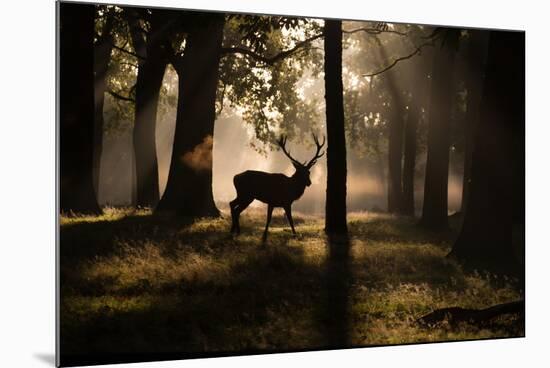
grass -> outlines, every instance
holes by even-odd
[[[489,274],[464,272],[457,264],[446,258],[455,232],[432,234],[420,230],[412,219],[365,213],[349,214],[349,255],[331,262],[329,255],[338,244],[324,235],[322,218],[294,215],[298,235],[291,234],[284,218],[279,213],[274,217],[267,242],[262,244],[261,239],[265,218],[264,213],[251,211],[241,219],[242,235],[229,235],[230,224],[228,218],[192,220],[153,216],[146,210],[106,209],[101,217],[61,216],[61,346],[65,354],[196,352],[236,352],[246,350],[291,350],[334,347],[334,326],[344,336],[347,346],[357,346],[518,336],[523,336],[523,321],[505,318],[488,327],[440,325],[432,328],[422,328],[415,323],[416,319],[434,309],[451,306],[479,308],[519,299],[522,295],[514,280],[498,278]]]

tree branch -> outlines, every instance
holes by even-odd
[[[120,65],[125,65],[135,68],[136,70],[139,66],[135,64],[127,62],[119,62]]]
[[[366,77],[372,77],[383,73],[389,70],[399,63],[400,62],[411,58],[421,53],[422,49],[427,46],[433,46],[433,42],[429,40],[429,42],[424,43],[419,46],[411,53],[405,56],[395,59],[391,64],[380,70],[376,72],[368,74],[364,74],[361,76]]]
[[[129,55],[137,58],[140,60],[145,60],[145,58],[137,54],[127,50],[123,48],[118,46],[113,43],[112,46],[115,49],[119,51]]]
[[[134,102],[135,104],[135,99],[131,99],[133,98],[123,96],[113,91],[109,90],[107,90],[108,93],[115,98],[119,100],[130,102]]]
[[[342,30],[342,33],[349,34],[353,34],[359,32],[364,32],[368,34],[376,35],[384,33],[388,33],[395,34],[402,36],[406,36],[409,34],[405,32],[401,32],[393,30],[388,30],[373,28],[357,28],[359,29],[349,30]]]
[[[281,52],[270,57],[265,56],[257,53],[249,49],[241,47],[226,47],[222,48],[222,54],[240,54],[251,57],[255,59],[268,65],[272,65],[295,53],[309,44],[315,40],[320,38],[325,35],[321,33],[304,40],[298,43],[293,47],[287,50]]]

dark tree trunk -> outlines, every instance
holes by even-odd
[[[183,216],[199,217],[204,216],[218,216],[219,212],[214,202],[212,190],[212,156],[216,93],[218,85],[219,69],[224,23],[223,16],[211,16],[192,29],[187,36],[185,53],[180,62],[175,65],[178,76],[178,88],[179,92],[173,150],[166,190],[157,207],[157,211],[175,212]]]
[[[405,129],[405,141],[403,167],[403,204],[402,213],[406,215],[413,216],[415,212],[414,199],[414,186],[416,159],[417,144],[416,139],[418,122],[420,119],[420,107],[414,97],[414,99],[410,107]]]
[[[470,192],[465,212],[463,226],[450,255],[468,264],[481,265],[491,268],[514,273],[519,270],[517,259],[514,254],[512,243],[512,226],[515,219],[522,220],[524,211],[524,158],[525,90],[525,34],[520,32],[499,32],[490,33],[488,55],[479,122],[474,135],[474,147],[472,157]]]
[[[130,156],[131,167],[130,165],[131,170],[130,183],[130,188],[131,192],[130,197],[130,205],[135,206],[137,206],[137,179],[136,174],[135,153],[133,149]]]
[[[95,92],[94,99],[95,103],[94,142],[93,173],[93,179],[96,196],[99,197],[100,166],[103,147],[103,138],[104,118],[103,114],[104,104],[104,96],[107,89],[106,76],[108,69],[112,47],[112,35],[113,21],[112,16],[106,14],[107,18],[100,37],[96,42],[94,49]]]
[[[414,198],[415,189],[414,185],[415,179],[417,148],[417,133],[418,127],[423,118],[422,108],[426,106],[429,81],[427,73],[428,71],[426,57],[424,56],[417,62],[417,66],[414,71],[415,75],[412,80],[414,85],[411,88],[412,95],[409,108],[405,129],[404,157],[403,162],[403,214],[411,216],[415,216],[415,196]]]
[[[402,174],[403,141],[404,137],[404,124],[403,107],[400,93],[396,87],[392,77],[390,74],[388,83],[393,87],[390,87],[392,95],[392,106],[391,119],[389,123],[388,154],[388,171],[389,175],[388,186],[388,212],[393,213],[402,214],[404,209],[403,197]]]
[[[385,79],[391,97],[388,145],[388,212],[392,213],[403,214],[404,204],[402,175],[403,171],[402,167],[404,132],[404,106],[402,93],[397,83],[396,79],[395,68],[385,73]],[[380,59],[387,63],[390,59],[387,54],[385,49],[380,40],[376,38],[380,51]]]
[[[379,147],[379,143],[378,141],[376,148],[376,153],[375,151],[376,159],[376,166],[380,180],[382,192],[382,194],[381,192],[382,198],[387,198],[387,176],[384,163],[384,157]]]
[[[344,123],[343,91],[342,74],[342,25],[340,20],[325,20],[324,32],[325,36],[324,46],[325,56],[325,89],[327,136],[327,176],[325,229],[326,233],[339,234],[347,233],[346,206],[346,181],[347,177],[345,132]]]
[[[94,191],[93,180],[94,108],[94,47],[93,49],[95,7],[92,5],[60,3],[60,47],[59,64],[60,76],[59,93],[60,197],[60,208],[62,212],[101,213]]]
[[[467,106],[464,129],[464,170],[461,207],[461,212],[464,213],[469,194],[469,187],[472,158],[474,132],[479,120],[480,105],[488,41],[487,31],[469,30],[470,38],[468,43],[467,54],[463,64],[463,69],[466,91],[467,89]]]
[[[394,68],[384,74],[387,87],[391,96],[388,142],[388,186],[387,195],[388,203],[387,208],[390,213],[402,214],[404,209],[403,182],[402,176],[403,172],[402,166],[404,134],[404,106],[402,92],[397,84],[395,70]],[[387,64],[390,60],[383,45],[379,38],[375,38],[379,47],[380,59]]]
[[[444,39],[440,47],[435,53],[433,69],[433,78],[430,102],[430,113],[428,131],[428,146],[422,217],[420,224],[425,227],[432,230],[442,230],[448,228],[448,181],[450,137],[450,125],[453,97],[453,81],[455,58],[459,34],[458,30],[453,29],[445,31]]]
[[[132,41],[136,52],[140,57],[135,92],[135,111],[133,139],[135,161],[136,189],[136,200],[138,206],[153,207],[158,203],[159,199],[158,163],[156,149],[156,121],[160,91],[167,64],[167,51],[164,45],[167,41],[167,34],[165,24],[168,20],[163,17],[162,13],[155,11],[151,16],[151,28],[146,39],[143,38],[136,16],[128,15]]]
[[[147,59],[139,66],[135,92],[135,115],[133,139],[136,168],[137,192],[137,206],[155,206],[159,200],[158,165],[156,150],[156,120],[159,96],[167,63],[159,54],[161,50],[159,45],[147,45]]]

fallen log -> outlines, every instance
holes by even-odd
[[[525,305],[524,300],[517,301],[495,305],[484,309],[469,309],[458,307],[453,307],[438,309],[416,320],[418,324],[425,326],[435,325],[441,322],[446,321],[453,325],[465,322],[478,325],[489,322],[498,316],[509,314],[523,316],[525,312]]]

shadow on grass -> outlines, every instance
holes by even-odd
[[[264,248],[256,247],[231,264],[229,273],[208,278],[204,283],[200,279],[175,281],[159,290],[149,290],[145,286],[132,297],[123,294],[111,293],[107,295],[82,295],[82,291],[74,289],[65,295],[61,306],[62,318],[62,349],[65,354],[83,362],[91,357],[113,354],[178,352],[182,354],[228,352],[240,353],[246,351],[306,349],[325,345],[324,332],[318,329],[319,323],[315,310],[324,304],[322,289],[323,271],[316,265],[304,261],[303,248],[286,246],[285,237],[279,237],[277,242]]]
[[[387,215],[365,221],[359,220],[353,220],[349,222],[350,236],[353,238],[367,239],[370,241],[376,241],[390,243],[402,243],[417,244],[428,243],[439,246],[448,247],[457,234],[457,226],[451,226],[448,230],[439,232],[430,232],[418,226],[416,217],[404,217]]]
[[[61,346],[67,365],[182,358],[351,347],[358,313],[367,320],[360,322],[368,327],[377,312],[386,323],[406,313],[425,312],[433,290],[450,288],[448,295],[460,294],[466,286],[465,276],[458,266],[445,258],[449,234],[429,234],[417,229],[413,220],[393,217],[350,222],[351,237],[324,236],[319,219],[307,219],[300,223],[297,236],[292,235],[284,217],[280,217],[280,226],[274,226],[264,247],[261,240],[265,218],[261,216],[244,217],[242,234],[236,237],[229,234],[228,218],[194,220],[155,216],[128,216],[112,221],[78,222],[61,227],[61,271],[62,275]],[[363,328],[365,334],[372,337],[372,329]],[[475,290],[489,290],[483,284]],[[478,296],[470,296],[468,301],[476,301]],[[356,303],[355,312],[349,311]],[[434,239],[441,241],[433,246]]]
[[[326,262],[326,291],[327,303],[324,311],[327,341],[328,345],[326,348],[343,348],[351,346],[350,305],[349,297],[352,278],[350,256],[350,242],[347,235],[329,235],[327,241],[329,252]]]

